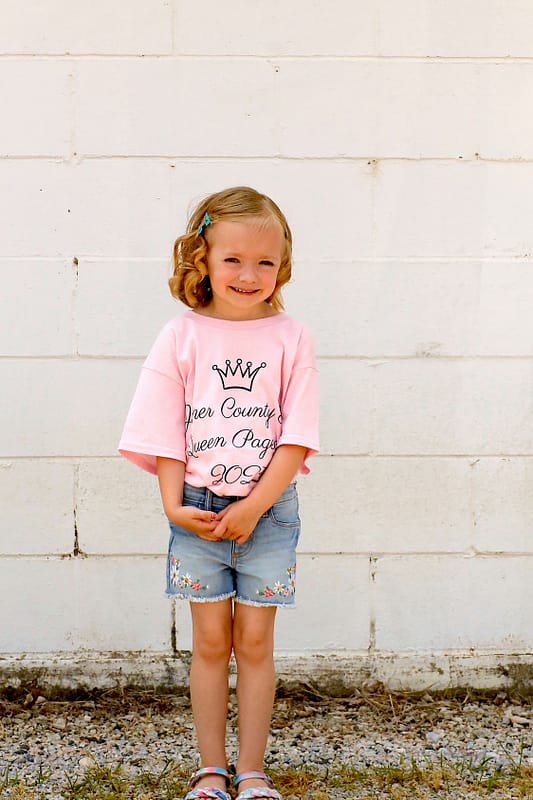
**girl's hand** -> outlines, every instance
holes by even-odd
[[[218,523],[214,531],[215,537],[222,539],[231,539],[240,544],[246,542],[263,513],[267,511],[276,501],[294,477],[304,460],[307,448],[296,445],[281,445],[276,450],[270,463],[253,489],[246,497],[230,504],[216,516]]]
[[[218,524],[215,512],[202,510],[192,506],[179,506],[167,517],[171,522],[178,526],[186,529],[201,538],[211,541],[217,541],[222,537],[213,534]]]
[[[229,539],[234,540],[239,544],[245,543],[256,526],[261,514],[256,511],[246,499],[243,499],[232,503],[225,508],[216,516],[217,524],[214,530],[214,536],[219,539]]]

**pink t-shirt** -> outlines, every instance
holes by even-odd
[[[193,486],[209,488],[218,495],[246,496],[268,465],[277,446],[284,444],[300,445],[307,448],[306,460],[302,465],[302,472],[308,472],[307,457],[319,451],[318,428],[318,386],[313,344],[307,328],[284,313],[256,320],[242,321],[222,320],[189,311],[168,323],[159,334],[144,364],[119,445],[119,453],[149,472],[156,473],[156,456],[162,456],[185,462],[185,482]]]

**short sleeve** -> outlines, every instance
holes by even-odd
[[[127,416],[119,446],[119,452],[133,463],[151,473],[156,474],[156,456],[166,457],[185,462],[185,412],[184,389],[177,365],[175,334],[168,326],[163,330],[153,346],[143,366],[134,396]]]
[[[290,373],[286,380],[282,400],[282,434],[278,444],[283,445],[291,444],[306,447],[307,451],[301,470],[305,474],[310,471],[307,462],[312,455],[319,452],[319,405],[318,372],[316,366],[314,348],[312,338],[306,329],[302,328],[301,333]]]

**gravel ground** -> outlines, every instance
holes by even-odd
[[[320,771],[336,769],[343,763],[357,768],[442,761],[467,764],[471,767],[485,763],[505,769],[514,763],[533,765],[533,708],[529,701],[501,693],[491,697],[433,698],[383,694],[359,695],[341,699],[322,698],[311,688],[300,687],[298,691],[277,698],[266,762],[269,769],[281,770],[302,765]],[[160,772],[169,759],[188,768],[197,761],[194,731],[188,697],[134,692],[66,702],[52,702],[34,692],[21,699],[0,699],[0,796],[15,796],[5,780],[16,776],[29,784],[41,780],[38,797],[61,798],[67,776],[79,775],[96,762],[101,765],[123,764],[126,771]],[[234,697],[229,706],[228,746],[230,761],[236,758],[236,711]],[[332,791],[327,796],[334,798],[355,798],[354,792]],[[480,797],[462,792],[458,797]]]

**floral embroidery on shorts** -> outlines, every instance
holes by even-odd
[[[208,587],[204,585],[197,579],[193,579],[189,573],[179,574],[180,560],[175,558],[173,554],[170,554],[169,560],[170,568],[170,581],[173,586],[182,589],[188,588],[194,591],[206,590]]]
[[[279,596],[288,597],[295,593],[295,586],[296,564],[293,565],[287,568],[287,582],[283,584],[280,580],[276,582],[273,587],[266,585],[262,591],[258,590],[257,594],[268,599],[277,595]]]

